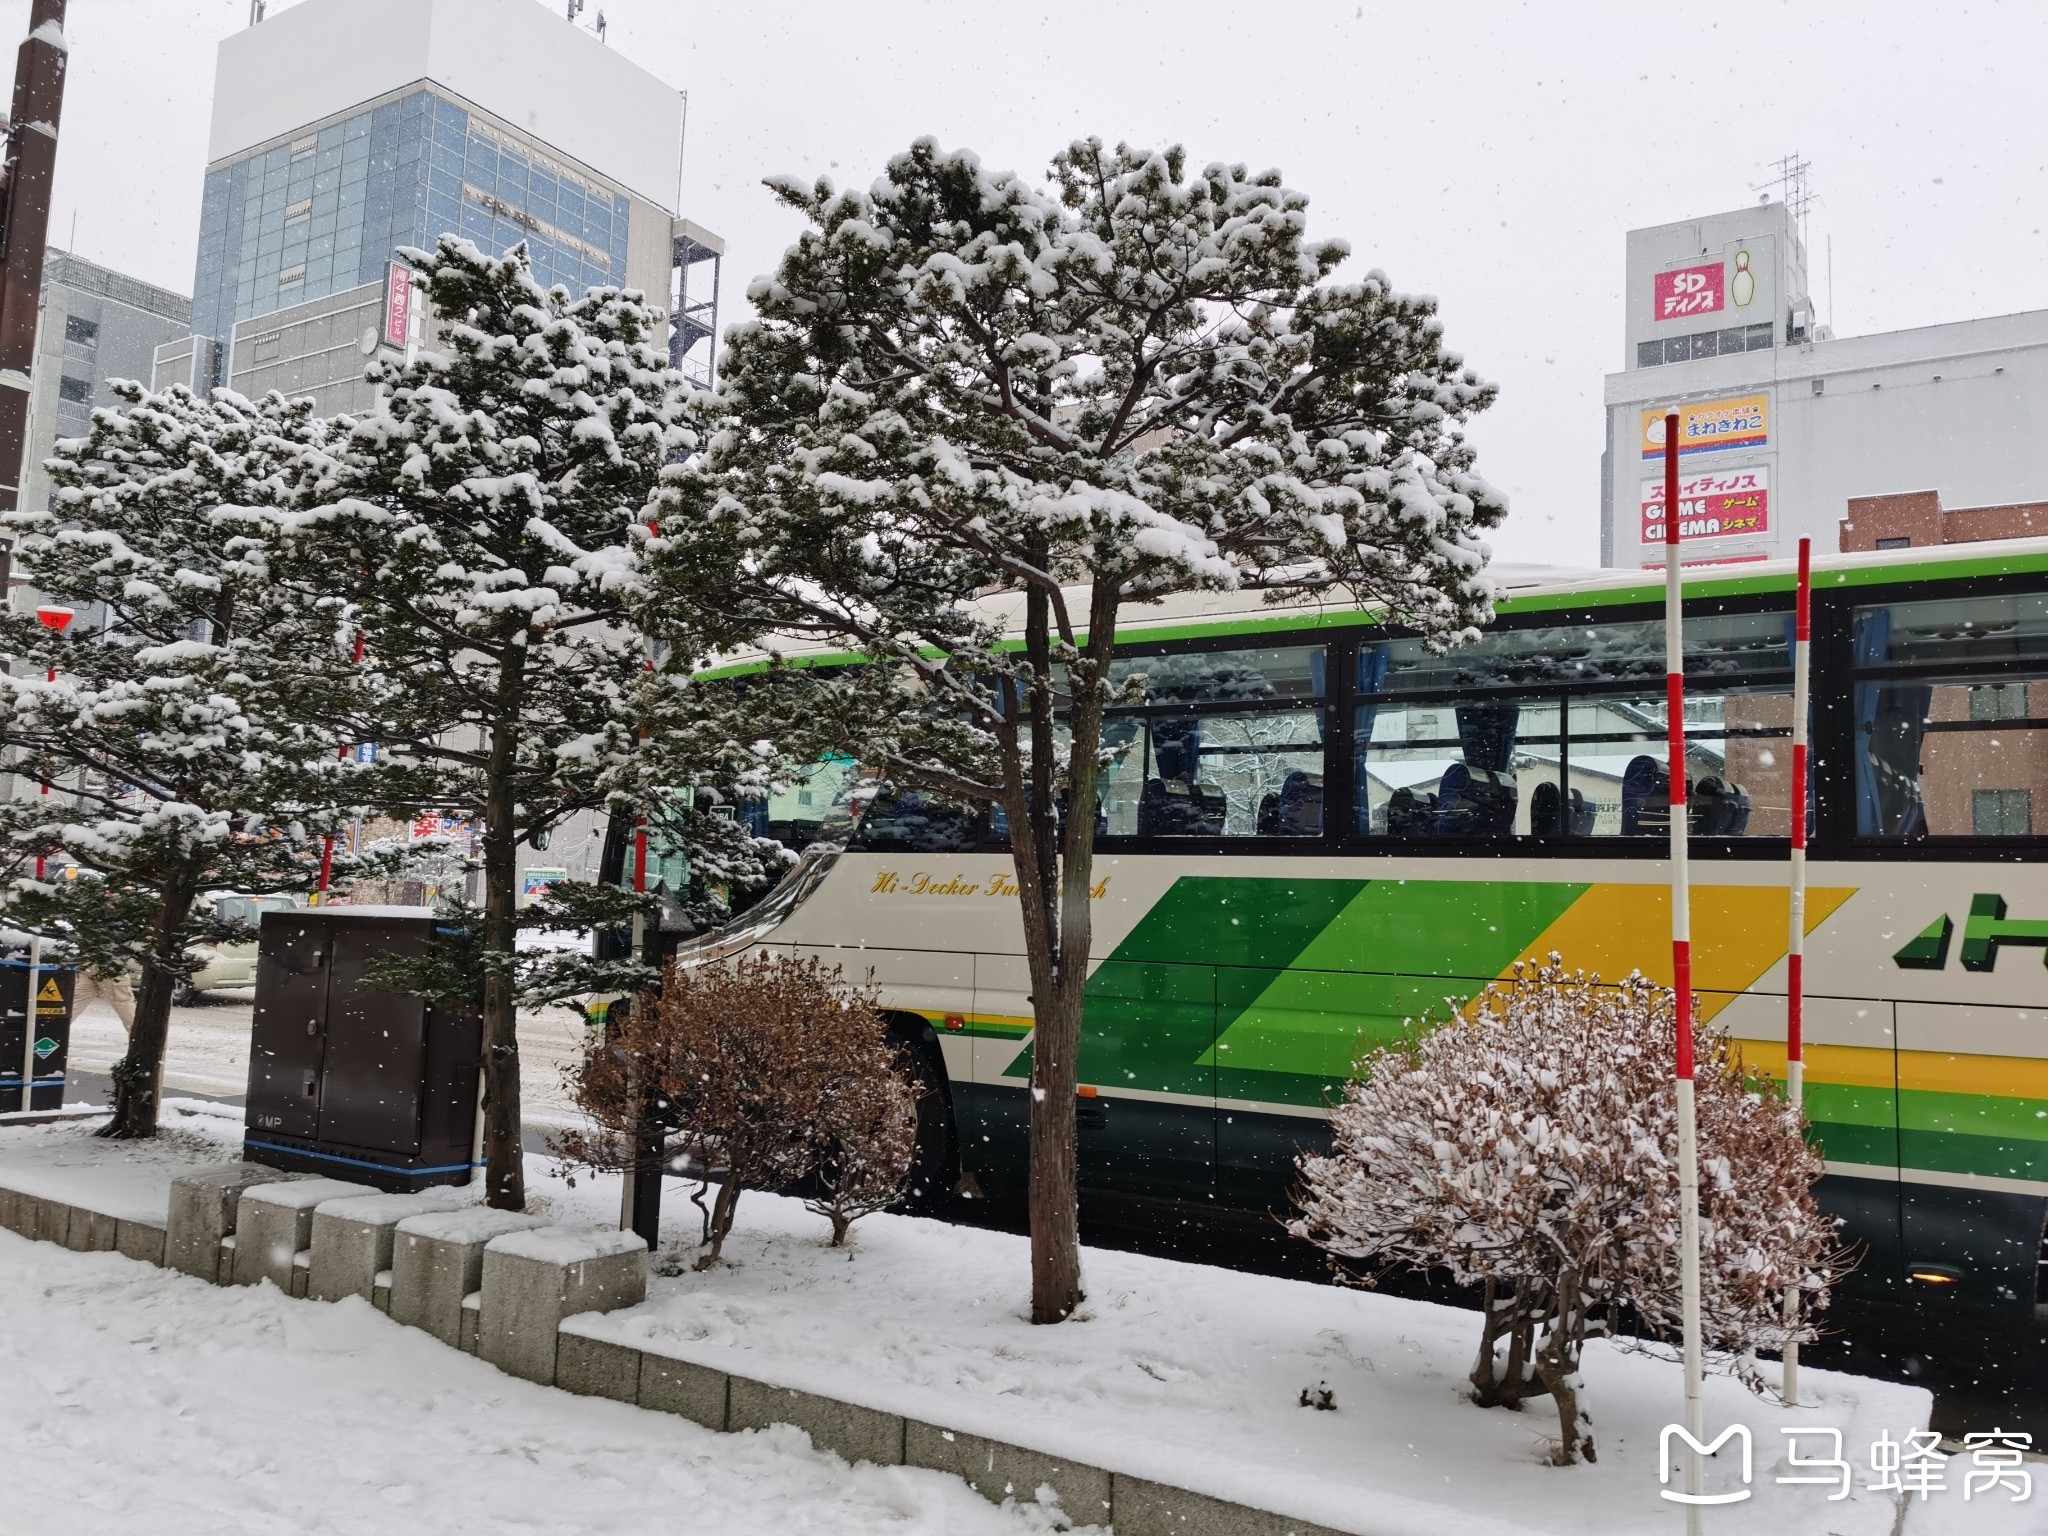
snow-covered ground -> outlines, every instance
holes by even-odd
[[[913,1469],[846,1465],[789,1428],[726,1436],[669,1416],[530,1385],[392,1322],[359,1300],[333,1305],[289,1300],[273,1288],[221,1289],[110,1254],[80,1255],[0,1231],[0,1439],[8,1448],[0,1531],[78,1536],[218,1536],[222,1533],[388,1536],[402,1532],[560,1535],[687,1530],[697,1536],[797,1533],[1016,1536],[1050,1528],[1045,1510],[998,1510],[953,1477]]]
[[[824,1247],[825,1224],[791,1201],[747,1195],[724,1265],[655,1278],[644,1307],[578,1323],[580,1330],[732,1370],[1352,1529],[1474,1536],[1608,1536],[1679,1528],[1679,1511],[1657,1498],[1658,1433],[1677,1410],[1677,1370],[1669,1362],[1595,1347],[1586,1366],[1600,1462],[1562,1470],[1542,1462],[1554,1427],[1540,1402],[1521,1414],[1478,1411],[1459,1397],[1474,1340],[1472,1314],[1414,1302],[1103,1251],[1087,1252],[1089,1302],[1075,1321],[1045,1330],[1025,1324],[1023,1239],[909,1218],[875,1217],[857,1227],[851,1252]],[[1708,1384],[1709,1430],[1740,1421],[1755,1433],[1753,1499],[1708,1515],[1708,1530],[1756,1529],[1793,1536],[1891,1536],[1897,1512],[1891,1497],[1871,1491],[1870,1445],[1924,1426],[1928,1398],[1921,1390],[1809,1371],[1807,1407],[1791,1415],[1720,1377]],[[230,1156],[240,1131],[233,1113],[190,1103],[169,1105],[173,1136],[146,1149],[91,1141],[79,1124],[0,1130],[0,1182],[74,1200],[96,1189],[124,1202],[146,1202],[182,1164]],[[1946,1493],[1908,1510],[1905,1536],[2015,1536],[2048,1532],[2048,1466],[2030,1465],[2042,1487],[2028,1503],[1960,1498],[1967,1459],[1945,1462]],[[1777,1484],[1790,1473],[1784,1424],[1840,1428],[1854,1473],[1850,1497],[1830,1502],[1828,1487]],[[605,1225],[616,1218],[617,1181],[582,1177],[572,1186],[536,1157],[528,1166],[534,1203],[560,1221]],[[438,1370],[458,1362],[422,1340],[384,1346],[368,1312],[350,1322],[348,1380],[366,1382],[383,1360],[402,1386],[429,1351]],[[664,1258],[687,1257],[698,1218],[674,1180],[667,1185]],[[265,1295],[265,1348],[289,1358],[293,1327],[292,1317],[321,1306]],[[1716,1491],[1739,1489],[1735,1456],[1721,1455],[1709,1475]],[[865,1531],[887,1527],[800,1521],[744,1529]],[[1299,1407],[1302,1388],[1331,1388],[1335,1412]],[[499,1401],[536,1391],[485,1373]],[[133,1327],[118,1311],[105,1332],[118,1339]],[[58,1291],[91,1310],[99,1291]],[[0,1294],[19,1295],[0,1256]],[[908,1525],[903,1529],[981,1530],[972,1524]],[[559,1412],[626,1412],[596,1403]]]

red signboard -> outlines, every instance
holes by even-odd
[[[1654,277],[1654,320],[1664,321],[1721,311],[1725,304],[1724,264],[1715,263],[1657,273]]]
[[[1760,536],[1769,531],[1768,468],[1754,467],[1691,476],[1680,482],[1680,540]],[[1641,538],[1645,545],[1665,542],[1664,487],[1661,478],[1642,481]]]
[[[393,261],[389,266],[384,335],[387,345],[402,348],[408,343],[412,304],[411,274],[409,267]]]

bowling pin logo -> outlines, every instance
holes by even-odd
[[[1756,281],[1751,269],[1751,254],[1746,250],[1738,250],[1735,255],[1735,271],[1730,284],[1730,295],[1734,307],[1747,307],[1755,297]]]

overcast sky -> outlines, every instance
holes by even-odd
[[[1819,312],[1842,336],[2048,306],[2048,134],[2041,129],[2048,4],[1798,4],[1355,4],[1107,0],[1028,6],[909,0],[801,4],[764,0],[590,0],[583,21],[607,12],[610,44],[690,96],[683,212],[727,237],[725,323],[734,318],[748,277],[771,266],[795,228],[758,184],[775,171],[870,182],[889,154],[923,133],[1027,173],[1074,135],[1186,145],[1191,158],[1277,166],[1310,197],[1315,233],[1349,239],[1357,269],[1383,267],[1398,286],[1439,296],[1452,344],[1503,390],[1499,404],[1474,426],[1483,472],[1510,493],[1513,511],[1495,546],[1503,558],[1589,564],[1597,560],[1601,375],[1622,366],[1623,231],[1753,203],[1775,159],[1796,149],[1813,163],[1812,268]],[[189,293],[216,43],[248,20],[248,0],[70,0],[71,66],[50,238],[104,264]],[[0,0],[0,41],[22,35],[28,0]]]

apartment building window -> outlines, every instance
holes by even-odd
[[[1876,539],[1875,548],[1880,551],[1911,548],[1911,540],[1909,536],[1895,536]]]
[[[1973,795],[1973,832],[1980,837],[2027,837],[2031,830],[2031,791],[2024,789],[1976,790]]]
[[[2027,683],[2021,682],[1981,684],[1971,687],[1969,698],[1969,718],[1974,721],[2013,719],[2027,719]]]
[[[91,345],[96,343],[99,328],[97,322],[75,315],[67,315],[65,323],[65,334],[67,342]]]
[[[91,380],[69,376],[60,376],[59,395],[62,400],[80,403],[88,403],[92,400],[94,386]]]

